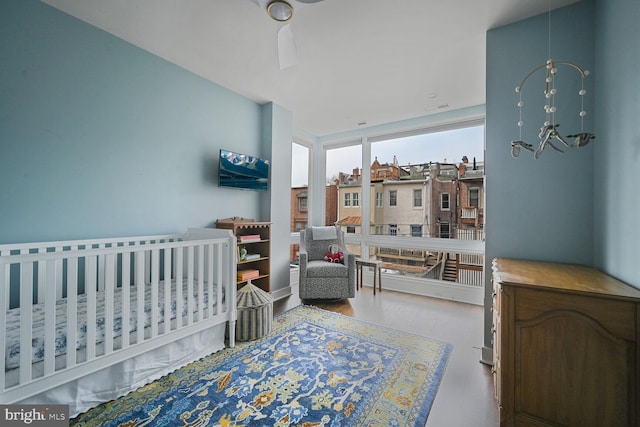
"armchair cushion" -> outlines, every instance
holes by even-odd
[[[331,263],[324,261],[313,260],[315,261],[310,261],[307,265],[307,277],[348,277],[348,269],[345,265],[338,263]]]

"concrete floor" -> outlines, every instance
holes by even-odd
[[[355,298],[339,302],[330,303],[315,301],[304,301],[308,304],[356,318],[447,342],[454,346],[451,355],[425,427],[481,427],[498,425],[497,403],[495,399],[492,375],[489,367],[480,363],[483,335],[483,307],[385,290],[374,296],[372,288],[366,286],[357,291]],[[297,287],[292,287],[293,295],[274,303],[274,314],[279,314],[300,304]]]

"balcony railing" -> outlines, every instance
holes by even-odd
[[[456,229],[453,233],[457,238],[439,238],[379,235],[372,234],[367,236],[351,233],[345,234],[347,250],[363,258],[382,260],[383,287],[404,292],[455,300],[482,305],[484,297],[484,234],[482,229]],[[292,233],[292,244],[299,242],[298,233]],[[372,281],[366,282],[369,272],[365,270],[365,284]]]

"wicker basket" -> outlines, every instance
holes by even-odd
[[[270,332],[272,327],[273,313],[273,299],[270,294],[266,292],[254,285],[250,281],[238,291],[237,298],[237,310],[238,316],[236,326],[236,339],[239,341],[246,341],[258,339]]]

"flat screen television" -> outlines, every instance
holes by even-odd
[[[267,190],[268,186],[269,170],[269,161],[256,157],[221,149],[219,159],[219,171],[218,175],[220,187],[228,187],[253,190]]]

